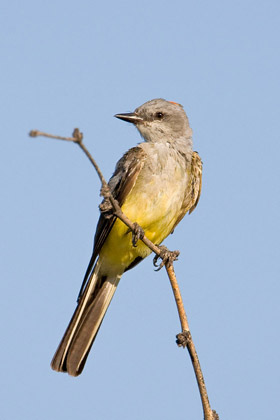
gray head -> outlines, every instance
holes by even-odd
[[[149,142],[173,142],[177,140],[190,139],[192,135],[192,131],[189,125],[187,116],[182,106],[174,102],[170,102],[163,99],[153,99],[136,108],[133,113],[117,114],[114,116],[128,122],[133,123],[137,128],[145,140]]]

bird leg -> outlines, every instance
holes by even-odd
[[[158,267],[156,271],[158,271],[165,265],[170,266],[174,261],[178,260],[178,257],[180,253],[178,250],[174,251],[171,251],[167,249],[168,248],[163,245],[158,246],[160,249],[160,255],[156,255],[153,260],[153,263],[155,267]],[[162,261],[159,266],[157,263],[159,257],[160,259],[161,257]]]

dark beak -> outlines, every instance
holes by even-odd
[[[134,113],[125,113],[121,114],[116,114],[115,117],[125,121],[128,122],[135,124],[143,122],[143,119],[136,114]]]

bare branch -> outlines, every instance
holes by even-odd
[[[182,331],[183,332],[177,335],[177,345],[180,347],[187,347],[193,366],[197,381],[201,398],[204,414],[204,420],[218,420],[219,418],[216,412],[211,409],[203,376],[197,353],[195,347],[190,331],[186,313],[184,307],[182,297],[179,288],[174,269],[173,263],[168,266],[166,265],[166,269],[170,282],[172,288],[178,311],[181,324]]]
[[[76,128],[73,133],[73,137],[68,137],[58,136],[35,130],[30,131],[29,136],[34,137],[41,136],[50,138],[55,139],[70,141],[78,144],[84,152],[91,162],[96,170],[102,184],[101,193],[102,196],[109,199],[114,210],[114,214],[128,226],[132,232],[135,232],[135,224],[128,219],[122,211],[117,200],[114,199],[112,195],[109,187],[99,167],[96,162],[82,142],[82,133]],[[153,252],[160,256],[161,250],[144,235],[141,239]]]
[[[155,266],[159,257],[163,260],[159,266],[158,270],[165,266],[173,292],[181,324],[182,332],[176,335],[178,347],[187,347],[193,367],[198,385],[202,403],[204,415],[204,420],[219,420],[219,417],[215,410],[211,409],[205,384],[197,353],[195,347],[190,331],[186,313],[184,307],[182,298],[174,269],[173,262],[178,259],[179,251],[169,251],[165,246],[157,246],[146,237],[142,228],[136,223],[131,222],[122,211],[117,200],[115,200],[105,179],[100,169],[92,156],[83,143],[83,134],[75,127],[72,137],[68,137],[58,136],[35,130],[30,131],[29,136],[34,137],[41,136],[49,138],[73,142],[79,145],[93,165],[100,179],[102,185],[101,190],[101,194],[111,205],[113,210],[113,214],[120,219],[123,223],[129,227],[133,234],[133,245],[135,246],[138,239],[139,239],[156,254],[154,261]],[[107,208],[106,201],[104,207]]]

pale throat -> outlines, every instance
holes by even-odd
[[[165,131],[159,126],[153,127],[149,124],[143,124],[136,126],[141,136],[146,142],[153,143],[168,143],[178,149],[186,151],[192,149],[192,129],[188,126],[182,135],[174,135],[174,131]]]

